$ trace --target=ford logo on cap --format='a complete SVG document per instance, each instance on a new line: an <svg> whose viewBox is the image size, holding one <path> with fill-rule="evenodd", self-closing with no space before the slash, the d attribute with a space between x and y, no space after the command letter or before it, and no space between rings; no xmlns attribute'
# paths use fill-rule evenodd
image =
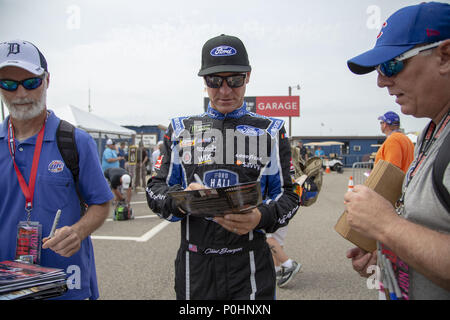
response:
<svg viewBox="0 0 450 320"><path fill-rule="evenodd" d="M210 52L211 56L219 57L222 56L231 56L236 54L237 52L238 51L234 48L230 46L223 46L225 45L214 48Z"/></svg>

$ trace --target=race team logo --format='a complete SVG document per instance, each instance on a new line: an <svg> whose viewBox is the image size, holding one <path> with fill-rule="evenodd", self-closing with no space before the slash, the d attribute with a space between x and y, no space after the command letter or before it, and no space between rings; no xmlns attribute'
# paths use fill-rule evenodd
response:
<svg viewBox="0 0 450 320"><path fill-rule="evenodd" d="M197 164L202 164L211 163L213 162L212 155L211 153L203 153L197 157L198 161Z"/></svg>
<svg viewBox="0 0 450 320"><path fill-rule="evenodd" d="M202 152L200 153L207 152L213 152L217 150L217 149L216 145L212 144L209 145L204 147L202 146L197 146L196 149L197 152Z"/></svg>
<svg viewBox="0 0 450 320"><path fill-rule="evenodd" d="M49 171L53 173L58 173L63 171L64 167L64 162L60 160L54 160L49 164L48 169Z"/></svg>
<svg viewBox="0 0 450 320"><path fill-rule="evenodd" d="M241 133L248 136L259 136L263 135L265 131L259 128L254 127L246 125L240 125L236 127L236 130Z"/></svg>
<svg viewBox="0 0 450 320"><path fill-rule="evenodd" d="M190 130L191 134L195 134L211 130L212 128L212 123L207 123L203 124L203 123L198 124L194 123L195 124L191 126Z"/></svg>
<svg viewBox="0 0 450 320"><path fill-rule="evenodd" d="M239 183L238 174L234 172L227 170L211 170L213 171L209 171L205 172L204 177L204 182L207 187L213 188L226 187L235 185Z"/></svg>
<svg viewBox="0 0 450 320"><path fill-rule="evenodd" d="M237 52L238 51L234 48L230 46L226 46L222 45L211 50L210 53L211 56L219 57L224 56L232 56L236 54Z"/></svg>
<svg viewBox="0 0 450 320"><path fill-rule="evenodd" d="M161 155L157 158L157 160L155 164L154 168L159 170L161 166L163 157L165 156Z"/></svg>
<svg viewBox="0 0 450 320"><path fill-rule="evenodd" d="M183 139L180 141L180 145L182 148L194 146L195 144L195 140L193 139Z"/></svg>
<svg viewBox="0 0 450 320"><path fill-rule="evenodd" d="M187 151L183 153L182 159L183 163L187 164L191 164L192 158L191 152Z"/></svg>
<svg viewBox="0 0 450 320"><path fill-rule="evenodd" d="M259 157L255 155L249 154L251 155L241 154L236 154L236 165L242 166L243 167L252 169L259 170L261 169L261 165L262 157Z"/></svg>

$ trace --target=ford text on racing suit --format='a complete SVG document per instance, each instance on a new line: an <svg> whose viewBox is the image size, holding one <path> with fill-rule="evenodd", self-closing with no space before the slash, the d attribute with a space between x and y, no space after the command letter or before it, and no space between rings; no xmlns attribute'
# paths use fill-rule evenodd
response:
<svg viewBox="0 0 450 320"><path fill-rule="evenodd" d="M161 217L170 221L181 221L181 243L175 263L175 289L178 299L273 299L275 292L275 274L271 253L265 240L265 232L273 232L280 227L286 225L299 208L299 199L292 189L292 181L290 175L290 149L283 125L283 120L265 117L247 111L245 102L243 106L225 115L209 106L207 112L198 116L173 118L164 139L164 146L156 167L157 174L148 183L146 195L149 207ZM242 236L228 231L211 219L184 215L174 204L166 192L184 190L191 182L195 182L194 173L200 177L204 185L211 188L228 186L254 181L260 181L264 201L258 208L262 214L260 222L256 229Z"/></svg>

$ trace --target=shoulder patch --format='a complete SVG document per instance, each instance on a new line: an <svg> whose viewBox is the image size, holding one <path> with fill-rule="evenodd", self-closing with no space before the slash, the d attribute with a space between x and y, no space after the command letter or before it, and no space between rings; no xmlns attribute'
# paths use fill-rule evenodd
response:
<svg viewBox="0 0 450 320"><path fill-rule="evenodd" d="M173 118L171 121L175 137L178 138L183 131L185 130L184 119L189 118L187 117L176 117L178 118Z"/></svg>
<svg viewBox="0 0 450 320"><path fill-rule="evenodd" d="M276 137L278 132L283 126L285 121L281 119L275 118L270 117L258 114L253 112L249 112L248 114L253 117L263 119L271 121L270 122L268 126L265 130L269 133L272 138Z"/></svg>
<svg viewBox="0 0 450 320"><path fill-rule="evenodd" d="M271 123L267 129L266 129L269 134L274 138L277 136L278 132L282 128L284 124L284 120L273 118L269 118L271 121Z"/></svg>

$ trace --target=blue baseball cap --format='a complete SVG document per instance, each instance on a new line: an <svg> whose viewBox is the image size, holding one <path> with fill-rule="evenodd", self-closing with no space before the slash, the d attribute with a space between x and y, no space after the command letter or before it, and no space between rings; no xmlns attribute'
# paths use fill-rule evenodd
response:
<svg viewBox="0 0 450 320"><path fill-rule="evenodd" d="M390 125L395 124L400 124L400 118L398 114L392 111L388 111L383 115L377 118L380 120Z"/></svg>
<svg viewBox="0 0 450 320"><path fill-rule="evenodd" d="M416 46L420 44L436 42L450 38L450 4L435 2L429 2L402 8L389 17L383 24L374 48L347 61L347 65L352 72L356 74L365 74L374 70L380 64L395 58Z"/></svg>

